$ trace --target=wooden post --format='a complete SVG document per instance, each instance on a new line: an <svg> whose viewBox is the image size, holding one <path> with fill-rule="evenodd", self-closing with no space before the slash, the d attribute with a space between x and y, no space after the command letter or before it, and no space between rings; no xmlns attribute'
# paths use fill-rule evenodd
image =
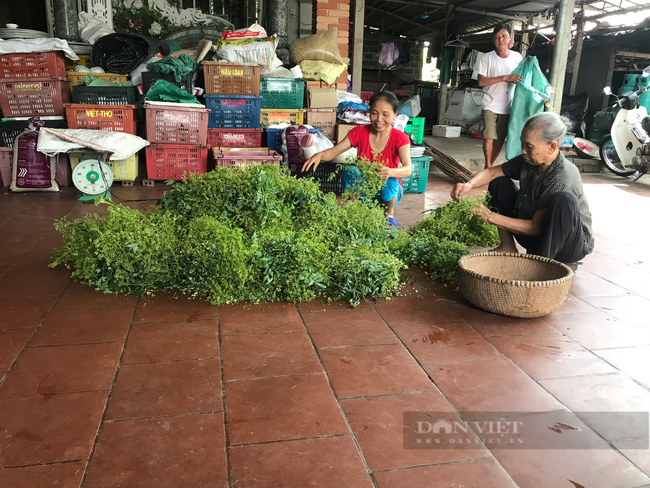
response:
<svg viewBox="0 0 650 488"><path fill-rule="evenodd" d="M584 32L586 20L584 14L584 7L583 5L577 25L577 30L575 48L575 54L573 59L571 80L569 92L570 95L575 95L576 86L577 84L584 38Z"/></svg>
<svg viewBox="0 0 650 488"><path fill-rule="evenodd" d="M447 83L443 84L441 78L439 81L439 93L438 110L437 125L444 125L444 120L446 108L447 88ZM450 19L452 7L453 4L449 3L447 5L446 14L445 25L442 49L446 49L444 45L446 41L448 33L448 27Z"/></svg>
<svg viewBox="0 0 650 488"><path fill-rule="evenodd" d="M549 82L555 91L552 97L553 112L560 113L564 88L565 73L571 37L575 0L560 0L559 9L555 29L556 33L552 56L551 70Z"/></svg>
<svg viewBox="0 0 650 488"><path fill-rule="evenodd" d="M352 58L352 92L357 95L361 94L362 78L363 50L364 27L365 7L365 0L355 0L354 21L353 45Z"/></svg>

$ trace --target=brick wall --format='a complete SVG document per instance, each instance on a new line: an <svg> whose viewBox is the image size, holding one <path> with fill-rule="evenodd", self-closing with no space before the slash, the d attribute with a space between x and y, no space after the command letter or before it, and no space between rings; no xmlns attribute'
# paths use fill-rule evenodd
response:
<svg viewBox="0 0 650 488"><path fill-rule="evenodd" d="M350 0L314 0L313 6L314 18L313 24L314 28L314 33L319 33L336 28L338 31L338 43L341 57L345 64L349 64L349 53L348 49L349 43L350 17ZM342 73L336 84L338 89L343 91L347 90L347 70ZM312 85L318 86L319 82L309 82L308 85Z"/></svg>
<svg viewBox="0 0 650 488"><path fill-rule="evenodd" d="M366 29L364 33L362 90L368 90L377 91L386 82L386 89L393 89L400 88L402 83L407 83L413 80L420 80L421 76L423 60L422 57L422 44L415 45L415 40L393 37L386 34L381 35L376 31ZM395 70L379 70L380 66L378 61L383 42L394 42L399 50L406 41L410 41L410 62L402 65L398 64Z"/></svg>

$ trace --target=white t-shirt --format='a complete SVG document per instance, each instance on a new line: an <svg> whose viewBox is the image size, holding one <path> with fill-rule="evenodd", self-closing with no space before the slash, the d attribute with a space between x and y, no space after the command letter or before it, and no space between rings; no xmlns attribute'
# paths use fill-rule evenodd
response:
<svg viewBox="0 0 650 488"><path fill-rule="evenodd" d="M501 82L492 85L483 87L484 94L482 100L482 109L489 110L497 114L509 114L511 109L512 100L515 88L515 83ZM513 71L523 59L520 53L510 50L508 58L500 58L494 50L482 56L479 65L478 74L491 78L512 74Z"/></svg>

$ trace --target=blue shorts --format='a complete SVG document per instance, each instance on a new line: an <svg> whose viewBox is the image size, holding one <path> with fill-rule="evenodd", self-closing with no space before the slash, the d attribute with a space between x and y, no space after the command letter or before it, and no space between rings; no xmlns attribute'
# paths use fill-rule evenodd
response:
<svg viewBox="0 0 650 488"><path fill-rule="evenodd" d="M399 203L403 195L403 189L397 178L388 178L384 187L374 198L381 203L385 203L395 199L395 206ZM344 169L342 176L344 189L347 190L349 186L359 187L363 180L357 167L349 166ZM365 195L361 193L361 197L365 197Z"/></svg>

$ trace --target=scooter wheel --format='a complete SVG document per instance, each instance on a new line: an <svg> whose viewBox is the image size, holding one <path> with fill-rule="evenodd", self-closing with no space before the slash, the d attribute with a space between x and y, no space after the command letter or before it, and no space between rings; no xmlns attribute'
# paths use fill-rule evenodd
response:
<svg viewBox="0 0 650 488"><path fill-rule="evenodd" d="M607 169L618 176L625 177L631 176L635 174L634 170L631 171L622 165L620 159L616 153L611 136L607 136L602 141L600 147L600 156Z"/></svg>

